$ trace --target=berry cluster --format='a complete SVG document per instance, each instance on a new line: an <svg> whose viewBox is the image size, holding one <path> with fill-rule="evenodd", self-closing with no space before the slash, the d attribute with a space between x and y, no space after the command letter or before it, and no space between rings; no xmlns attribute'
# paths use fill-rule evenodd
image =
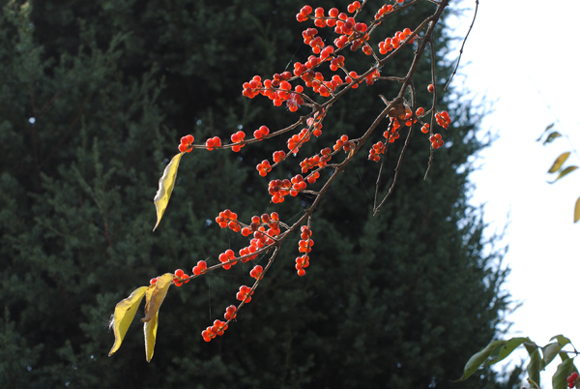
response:
<svg viewBox="0 0 580 389"><path fill-rule="evenodd" d="M228 327L228 326L225 322L216 319L214 322L213 326L209 326L206 330L202 331L202 335L203 339L207 342L209 342L218 335L221 336L225 333L224 332Z"/></svg>
<svg viewBox="0 0 580 389"><path fill-rule="evenodd" d="M574 388L578 382L579 375L578 372L573 372L567 379L567 387L570 388Z"/></svg>
<svg viewBox="0 0 580 389"><path fill-rule="evenodd" d="M225 228L228 227L235 232L239 232L241 228L240 224L237 220L237 214L227 209L219 213L219 216L215 219L221 228Z"/></svg>
<svg viewBox="0 0 580 389"><path fill-rule="evenodd" d="M384 154L385 150L385 145L383 142L379 141L380 142L375 143L369 151L369 155L368 159L377 162L380 160L380 154Z"/></svg>
<svg viewBox="0 0 580 389"><path fill-rule="evenodd" d="M431 145L433 149L437 149L443 146L444 142L442 138L441 134L437 133L433 135L429 138Z"/></svg>
<svg viewBox="0 0 580 389"><path fill-rule="evenodd" d="M438 125L446 129L447 129L451 121L450 117L447 111L443 111L441 112L437 112L435 115L436 120Z"/></svg>
<svg viewBox="0 0 580 389"><path fill-rule="evenodd" d="M235 257L235 254L233 250L229 249L222 253L220 254L218 258L221 263L224 263L223 268L228 271L231 267L237 263L237 261L234 261Z"/></svg>
<svg viewBox="0 0 580 389"><path fill-rule="evenodd" d="M206 141L206 149L209 151L213 150L214 148L219 147L222 145L221 139L217 136L210 138Z"/></svg>
<svg viewBox="0 0 580 389"><path fill-rule="evenodd" d="M194 137L191 135L187 135L183 137L182 137L180 141L181 142L178 148L180 152L191 152L192 150L192 145L194 141Z"/></svg>
<svg viewBox="0 0 580 389"><path fill-rule="evenodd" d="M402 31L397 31L393 37L386 38L385 40L379 43L379 50L380 54L384 55L391 51L396 49L400 47L403 42L413 33L409 28L406 28ZM411 39L408 43L413 43L415 39Z"/></svg>
<svg viewBox="0 0 580 389"><path fill-rule="evenodd" d="M256 168L261 176L264 177L270 172L272 168L269 161L268 160L264 160L256 166Z"/></svg>
<svg viewBox="0 0 580 389"><path fill-rule="evenodd" d="M333 147L334 150L337 151L343 149L347 154L350 150L354 149L355 145L350 141L347 135L343 135L338 139Z"/></svg>
<svg viewBox="0 0 580 389"><path fill-rule="evenodd" d="M306 271L303 269L309 266L309 256L307 255L311 250L311 248L314 244L313 240L311 239L312 233L308 226L301 226L301 239L298 244L299 248L299 252L305 254L296 258L296 263L295 267L299 276L304 276Z"/></svg>
<svg viewBox="0 0 580 389"><path fill-rule="evenodd" d="M302 173L306 173L310 170L316 167L322 168L326 166L331 159L331 154L332 150L329 148L325 148L320 151L320 155L315 155L315 156L304 159L300 164L301 169Z"/></svg>
<svg viewBox="0 0 580 389"><path fill-rule="evenodd" d="M174 275L173 282L176 287L180 287L181 286L185 283L189 283L189 277L187 274L186 275L182 269L177 269L174 273Z"/></svg>
<svg viewBox="0 0 580 389"><path fill-rule="evenodd" d="M195 276L197 276L206 272L207 268L207 264L206 261L201 260L199 261L198 261L197 265L193 267L192 272Z"/></svg>
<svg viewBox="0 0 580 389"><path fill-rule="evenodd" d="M255 279L258 280L262 278L263 268L262 266L258 265L256 265L250 272L250 276Z"/></svg>
<svg viewBox="0 0 580 389"><path fill-rule="evenodd" d="M231 135L231 139L232 143L236 143L237 144L232 147L233 152L238 152L246 145L240 143L244 141L245 136L245 132L241 131L239 131Z"/></svg>
<svg viewBox="0 0 580 389"><path fill-rule="evenodd" d="M243 285L239 288L238 294L237 292L236 297L239 301L243 301L244 303L248 303L252 300L250 296L254 294L253 289L247 286Z"/></svg>
<svg viewBox="0 0 580 389"><path fill-rule="evenodd" d="M268 127L263 125L258 130L254 131L254 136L255 138L261 140L270 133L268 132L270 132Z"/></svg>
<svg viewBox="0 0 580 389"><path fill-rule="evenodd" d="M291 153L295 155L298 153L299 149L302 145L310 140L310 134L308 130L309 129L303 128L300 132L299 134L294 134L287 142L287 146Z"/></svg>

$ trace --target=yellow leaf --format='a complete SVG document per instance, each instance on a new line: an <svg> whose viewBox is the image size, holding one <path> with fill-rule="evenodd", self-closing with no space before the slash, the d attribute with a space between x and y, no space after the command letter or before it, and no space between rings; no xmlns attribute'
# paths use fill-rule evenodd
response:
<svg viewBox="0 0 580 389"><path fill-rule="evenodd" d="M146 358L147 362L150 362L153 356L154 352L155 345L158 326L158 322L159 310L157 312L152 319L144 323L144 332L145 344Z"/></svg>
<svg viewBox="0 0 580 389"><path fill-rule="evenodd" d="M580 219L580 197L579 197L576 202L575 206L574 215L574 223L578 222Z"/></svg>
<svg viewBox="0 0 580 389"><path fill-rule="evenodd" d="M174 186L178 168L179 166L180 160L184 153L179 153L173 157L169 164L165 168L162 176L159 180L159 188L154 198L154 202L156 209L157 217L157 221L153 231L157 228L168 204Z"/></svg>
<svg viewBox="0 0 580 389"><path fill-rule="evenodd" d="M571 152L565 152L560 155L555 161L552 166L549 170L548 173L554 173L558 171L562 166L569 156Z"/></svg>
<svg viewBox="0 0 580 389"><path fill-rule="evenodd" d="M557 178L553 181L548 183L552 184L554 183L565 176L574 171L579 168L577 167L579 166L568 166L568 167L561 171Z"/></svg>
<svg viewBox="0 0 580 389"><path fill-rule="evenodd" d="M116 305L113 320L109 326L113 328L115 337L115 342L109 353L110 356L115 353L120 347L128 329L135 316L136 312L145 293L148 288L147 286L142 286L131 293L129 297L123 300Z"/></svg>
<svg viewBox="0 0 580 389"><path fill-rule="evenodd" d="M174 275L170 273L166 273L158 278L157 282L149 287L146 294L145 317L141 319L143 323L144 322L148 322L156 315L160 308L166 296L168 289L172 282Z"/></svg>

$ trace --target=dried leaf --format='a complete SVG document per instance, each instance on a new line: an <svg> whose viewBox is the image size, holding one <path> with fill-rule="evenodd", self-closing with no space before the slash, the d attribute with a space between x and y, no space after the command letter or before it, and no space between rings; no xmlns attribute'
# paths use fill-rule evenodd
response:
<svg viewBox="0 0 580 389"><path fill-rule="evenodd" d="M569 156L571 152L564 152L556 159L552 166L549 170L548 173L554 173L558 171L562 166Z"/></svg>
<svg viewBox="0 0 580 389"><path fill-rule="evenodd" d="M146 294L145 317L140 320L143 322L147 322L155 316L159 310L166 296L169 287L174 277L174 275L170 273L166 273L158 278L157 282L149 287Z"/></svg>
<svg viewBox="0 0 580 389"><path fill-rule="evenodd" d="M554 183L568 174L577 169L578 169L578 166L570 166L561 171L560 173L556 179L553 181L548 183L552 184Z"/></svg>
<svg viewBox="0 0 580 389"><path fill-rule="evenodd" d="M133 320L142 299L148 287L146 286L142 286L131 293L129 297L123 300L116 305L114 315L110 327L113 328L115 338L115 342L109 353L109 357L116 352L120 347L130 325Z"/></svg>
<svg viewBox="0 0 580 389"><path fill-rule="evenodd" d="M580 221L580 197L579 197L576 202L575 206L574 215L574 223L578 222L579 219Z"/></svg>
<svg viewBox="0 0 580 389"><path fill-rule="evenodd" d="M165 168L162 176L159 180L159 188L154 198L154 202L156 209L157 217L157 221L153 231L157 228L168 204L174 186L178 168L179 166L180 160L184 153L179 153L173 157L169 164Z"/></svg>

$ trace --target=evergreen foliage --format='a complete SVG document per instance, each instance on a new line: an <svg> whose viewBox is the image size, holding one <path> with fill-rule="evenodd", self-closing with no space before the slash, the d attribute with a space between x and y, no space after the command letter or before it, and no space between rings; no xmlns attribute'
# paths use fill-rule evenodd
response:
<svg viewBox="0 0 580 389"><path fill-rule="evenodd" d="M362 156L336 183L315 214L312 226L316 243L307 277L297 277L294 270L295 246L287 245L274 269L224 337L207 345L199 334L233 302L238 286L247 280L250 264L211 274L181 288L172 288L161 312L156 357L150 365L144 361L142 333L135 322L119 352L107 359L114 338L106 326L116 303L153 277L180 267L188 271L199 260L215 261L219 252L242 245L240 237L218 228L212 219L225 207L237 211L242 218L275 210L288 220L310 201L307 196L263 209L267 183L252 167L278 149L286 149L282 139L246 147L239 153L199 151L184 157L170 206L157 232L150 232L156 220L152 201L159 177L181 136L192 132L199 141L212 134L227 137L240 127L253 130L263 123L275 129L290 122L294 115L265 101L241 99L241 84L255 74L280 73L291 59L304 60L308 54L293 16L302 4L291 0L263 2L200 0L3 1L0 16L0 203L0 296L5 307L0 325L0 388L96 387L157 388L172 385L201 388L258 387L268 388L409 387L455 387L448 381L460 377L466 359L495 335L510 297L501 289L508 270L500 268L501 253L485 243L480 210L468 206L470 157L484 146L475 137L478 118L470 116L469 105L456 104L449 112L460 121L445 137L451 147L438 151L428 181L421 180L429 157L425 138L413 137L394 194L375 218L370 214L378 166ZM375 88L361 87L354 98L342 100L327 120L317 147L343 133L363 131L384 106L377 96L396 90L386 83ZM449 39L441 31L436 73L443 78L451 73L442 55ZM456 387L497 387L493 373L487 371L480 380L472 379ZM395 145L387 160L382 181L388 186L398 153ZM431 80L427 63L415 82L426 84ZM422 16L410 12L390 33ZM407 68L411 53L396 62L401 71ZM273 173L282 178L290 164Z"/></svg>

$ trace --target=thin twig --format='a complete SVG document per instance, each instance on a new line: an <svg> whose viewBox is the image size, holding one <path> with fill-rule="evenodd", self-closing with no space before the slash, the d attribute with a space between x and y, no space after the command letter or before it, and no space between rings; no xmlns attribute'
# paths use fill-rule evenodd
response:
<svg viewBox="0 0 580 389"><path fill-rule="evenodd" d="M449 79L444 89L446 92L458 68L465 44L474 24L477 14L479 2L479 0L475 0L475 9L473 18L468 31L463 41L459 52L459 56L454 70Z"/></svg>

